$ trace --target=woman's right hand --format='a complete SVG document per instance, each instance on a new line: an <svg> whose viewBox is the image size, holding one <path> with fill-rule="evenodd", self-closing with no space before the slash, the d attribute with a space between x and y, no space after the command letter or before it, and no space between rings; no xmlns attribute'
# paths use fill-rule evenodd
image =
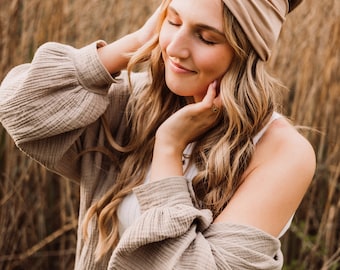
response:
<svg viewBox="0 0 340 270"><path fill-rule="evenodd" d="M101 61L109 73L113 74L117 73L126 68L129 59L130 58L126 56L137 50L153 37L156 32L157 23L161 8L159 7L140 29L132 33L125 36L118 40L98 49L98 54Z"/></svg>
<svg viewBox="0 0 340 270"><path fill-rule="evenodd" d="M156 32L157 24L159 18L161 7L158 7L157 9L139 30L138 30L134 33L137 35L137 39L140 47L144 45L147 42L152 39L152 38Z"/></svg>

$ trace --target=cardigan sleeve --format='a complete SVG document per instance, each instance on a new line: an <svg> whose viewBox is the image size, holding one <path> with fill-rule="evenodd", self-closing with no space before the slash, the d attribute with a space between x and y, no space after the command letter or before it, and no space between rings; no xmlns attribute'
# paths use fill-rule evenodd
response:
<svg viewBox="0 0 340 270"><path fill-rule="evenodd" d="M222 223L212 223L212 213L208 210L200 210L194 207L188 188L187 180L182 177L174 177L136 187L135 192L140 204L142 215L137 222L125 231L117 247L112 254L108 269L194 269L198 270L211 269L263 269L270 270L282 268L283 260L279 240L256 228L240 224Z"/></svg>
<svg viewBox="0 0 340 270"><path fill-rule="evenodd" d="M47 167L68 177L77 178L76 165L76 157L81 149L81 144L77 141L87 127L98 120L105 111L110 103L110 99L108 94L110 87L117 88L121 87L118 80L111 76L101 63L97 53L97 47L106 45L104 41L99 41L79 49L58 43L50 42L43 45L38 49L31 63L18 66L12 69L3 81L0 88L0 121L12 138L18 147L31 157Z"/></svg>

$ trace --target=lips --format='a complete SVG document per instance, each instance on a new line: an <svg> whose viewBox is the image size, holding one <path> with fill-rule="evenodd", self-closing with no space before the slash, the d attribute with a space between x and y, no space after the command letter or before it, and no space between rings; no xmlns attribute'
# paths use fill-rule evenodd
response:
<svg viewBox="0 0 340 270"><path fill-rule="evenodd" d="M171 70L177 73L196 73L196 72L185 67L177 63L176 63L170 59L168 60L169 64L169 65L171 69Z"/></svg>

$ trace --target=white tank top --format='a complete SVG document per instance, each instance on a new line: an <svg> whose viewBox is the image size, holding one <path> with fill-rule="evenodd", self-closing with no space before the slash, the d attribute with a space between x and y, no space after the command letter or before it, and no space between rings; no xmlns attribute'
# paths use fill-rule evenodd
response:
<svg viewBox="0 0 340 270"><path fill-rule="evenodd" d="M141 215L139 204L135 194L132 192L126 196L122 201L118 207L117 212L119 223L119 235L121 236L126 229ZM195 143L191 143L184 149L183 155L185 158L183 162L183 167L184 175L190 182L197 173L197 169L194 165L188 166L189 161L189 157L192 152ZM271 118L266 125L258 134L254 136L253 140L254 146L258 142L268 128L271 123L277 119L283 116L275 112L274 112ZM291 224L293 217L293 215L281 232L279 236L280 238L288 230ZM144 184L145 183L149 182L150 176L150 170L147 174Z"/></svg>

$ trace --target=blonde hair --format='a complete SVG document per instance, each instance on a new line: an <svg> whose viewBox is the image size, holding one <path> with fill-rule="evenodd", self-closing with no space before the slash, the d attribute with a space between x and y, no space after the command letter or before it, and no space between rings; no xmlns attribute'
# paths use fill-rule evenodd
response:
<svg viewBox="0 0 340 270"><path fill-rule="evenodd" d="M242 175L249 164L254 148L252 139L268 120L275 108L274 95L280 85L277 81L266 73L264 63L260 61L238 23L225 6L224 11L226 38L235 51L235 56L228 70L221 82L220 90L223 106L220 114L219 123L203 137L197 141L191 159L198 169L198 173L194 178L192 182L197 199L201 207L210 209L215 217L221 212L242 182ZM131 56L128 68L130 74L136 66L148 66L152 83L145 90L138 93L132 93L127 108L130 126L128 142L125 147L118 146L115 142L106 125L106 135L113 148L124 153L119 174L112 188L100 199L90 207L84 219L83 226L83 234L87 239L87 228L91 219L96 217L99 231L99 238L95 255L98 260L116 246L119 240L117 209L123 198L131 192L133 188L143 183L152 159L154 136L157 129L168 117L186 104L185 99L174 94L167 88L164 77L164 67L157 36ZM160 18L158 26L158 34L166 15L167 8L171 0L165 0L162 5Z"/></svg>

